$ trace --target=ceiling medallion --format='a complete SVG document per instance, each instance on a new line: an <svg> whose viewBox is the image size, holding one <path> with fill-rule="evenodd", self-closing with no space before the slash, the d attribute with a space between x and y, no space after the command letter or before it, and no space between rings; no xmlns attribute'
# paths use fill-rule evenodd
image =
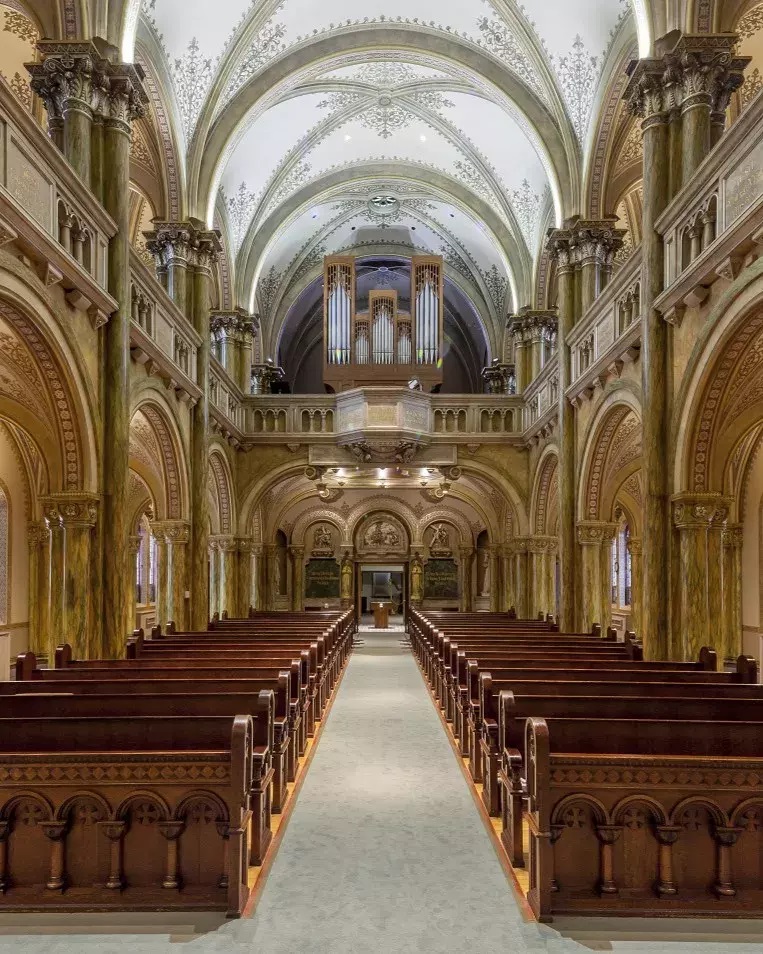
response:
<svg viewBox="0 0 763 954"><path fill-rule="evenodd" d="M389 194L377 194L368 199L368 205L369 211L376 215L391 216L396 215L400 208L400 201L396 196Z"/></svg>

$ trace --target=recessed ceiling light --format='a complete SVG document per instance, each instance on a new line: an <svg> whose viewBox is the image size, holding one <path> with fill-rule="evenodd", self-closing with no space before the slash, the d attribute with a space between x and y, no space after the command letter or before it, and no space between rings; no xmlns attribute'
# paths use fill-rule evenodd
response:
<svg viewBox="0 0 763 954"><path fill-rule="evenodd" d="M420 136L420 140L421 142L425 142L426 140L426 135L422 134Z"/></svg>
<svg viewBox="0 0 763 954"><path fill-rule="evenodd" d="M346 142L350 141L352 137L351 136L350 134L345 134L344 139Z"/></svg>

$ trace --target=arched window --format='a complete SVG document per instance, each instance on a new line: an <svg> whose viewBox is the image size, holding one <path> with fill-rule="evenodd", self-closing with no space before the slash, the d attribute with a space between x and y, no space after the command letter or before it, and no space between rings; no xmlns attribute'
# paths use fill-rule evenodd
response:
<svg viewBox="0 0 763 954"><path fill-rule="evenodd" d="M612 542L611 555L611 601L613 605L620 607L629 607L631 603L631 588L632 570L631 555L629 546L630 530L625 518L621 516L618 525L618 529Z"/></svg>
<svg viewBox="0 0 763 954"><path fill-rule="evenodd" d="M0 486L0 625L8 622L9 586L9 510L8 501L4 490Z"/></svg>

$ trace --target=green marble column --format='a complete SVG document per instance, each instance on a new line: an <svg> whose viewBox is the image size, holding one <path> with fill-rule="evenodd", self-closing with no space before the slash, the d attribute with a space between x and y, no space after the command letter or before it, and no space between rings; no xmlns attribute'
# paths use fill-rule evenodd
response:
<svg viewBox="0 0 763 954"><path fill-rule="evenodd" d="M255 593L255 601L254 606L257 611L262 611L266 609L267 605L267 561L265 549L262 544L256 544L253 556L253 570Z"/></svg>
<svg viewBox="0 0 763 954"><path fill-rule="evenodd" d="M717 650L722 650L723 626L720 616L711 617L715 602L709 591L716 572L709 566L716 555L709 541L712 525L717 520L722 520L728 508L728 499L719 494L696 494L684 493L673 496L673 521L679 535L679 551L680 569L678 591L680 622L680 655L684 660L696 660L702 647L708 645ZM720 589L720 578L715 583Z"/></svg>
<svg viewBox="0 0 763 954"><path fill-rule="evenodd" d="M265 544L263 553L264 573L266 584L265 590L264 607L267 611L276 609L278 591L276 584L276 562L278 559L278 549L275 544Z"/></svg>
<svg viewBox="0 0 763 954"><path fill-rule="evenodd" d="M107 64L92 41L40 40L37 45L41 61L26 65L31 75L31 87L42 99L54 121L55 133L54 138L74 170L87 186L91 187L91 131L93 119L94 92L102 87L108 88Z"/></svg>
<svg viewBox="0 0 763 954"><path fill-rule="evenodd" d="M589 632L594 622L600 624L603 632L611 620L611 607L609 561L611 542L617 527L613 524L601 521L579 521L577 525L578 538L581 548L581 611L579 619L579 627L582 632Z"/></svg>
<svg viewBox="0 0 763 954"><path fill-rule="evenodd" d="M289 553L292 568L291 577L291 602L292 610L299 612L303 610L304 606L304 560L305 550L304 546L290 546Z"/></svg>
<svg viewBox="0 0 763 954"><path fill-rule="evenodd" d="M473 608L474 588L474 561L476 553L474 548L470 546L459 546L459 555L462 569L461 572L461 605L463 612L472 612Z"/></svg>
<svg viewBox="0 0 763 954"><path fill-rule="evenodd" d="M515 385L517 394L521 394L527 387L530 382L528 363L528 352L529 342L526 338L524 326L524 320L520 315L510 317L510 331L514 344Z"/></svg>
<svg viewBox="0 0 763 954"><path fill-rule="evenodd" d="M118 233L110 240L108 262L108 292L120 303L104 328L104 363L103 454L103 631L101 651L108 657L122 657L129 613L127 602L127 559L129 531L127 509L128 488L130 403L129 392L131 298L130 293L129 182L131 122L145 113L147 97L142 87L143 71L138 65L110 64L108 68L108 111L104 119L103 164L104 170L103 205L118 227Z"/></svg>
<svg viewBox="0 0 763 954"><path fill-rule="evenodd" d="M535 536L528 539L528 547L530 563L530 602L529 615L534 619L540 614L546 615L555 612L552 573L552 562L557 543L556 538L543 536Z"/></svg>
<svg viewBox="0 0 763 954"><path fill-rule="evenodd" d="M145 233L147 249L154 255L158 275L162 276L164 285L169 295L178 307L189 320L193 320L193 286L192 265L195 231L190 222L162 222L154 222L154 229Z"/></svg>
<svg viewBox="0 0 763 954"><path fill-rule="evenodd" d="M668 128L669 87L664 80L664 65L661 59L636 61L625 95L634 114L642 119L644 153L642 302L643 325L641 353L642 377L642 393L650 397L642 406L643 477L645 486L643 509L643 579L642 636L646 657L665 660L670 654L669 607L669 521L667 454L667 383L668 325L652 304L662 290L664 281L664 259L663 242L654 225L669 201L670 154Z"/></svg>
<svg viewBox="0 0 763 954"><path fill-rule="evenodd" d="M602 628L604 634L612 622L612 580L611 576L612 544L618 528L614 523L604 523L602 533L602 542L600 559L601 573L601 604L600 621Z"/></svg>
<svg viewBox="0 0 763 954"><path fill-rule="evenodd" d="M724 630L723 655L725 660L735 660L742 651L742 562L743 530L741 524L727 524L724 528L722 537L723 547L723 612Z"/></svg>
<svg viewBox="0 0 763 954"><path fill-rule="evenodd" d="M640 638L642 634L641 611L642 603L642 568L643 554L642 543L640 539L631 537L628 544L631 556L631 628Z"/></svg>
<svg viewBox="0 0 763 954"><path fill-rule="evenodd" d="M238 582L236 616L241 617L247 617L250 607L256 606L256 595L254 582L255 578L255 545L252 538L237 538L238 565L237 570Z"/></svg>
<svg viewBox="0 0 763 954"><path fill-rule="evenodd" d="M548 247L557 264L558 294L558 324L559 432L558 436L559 458L559 516L560 590L559 622L561 631L572 631L575 625L576 609L576 540L575 519L576 473L575 420L574 409L564 394L571 381L571 355L568 339L576 320L575 293L574 253L570 229L562 229L553 231L550 237Z"/></svg>

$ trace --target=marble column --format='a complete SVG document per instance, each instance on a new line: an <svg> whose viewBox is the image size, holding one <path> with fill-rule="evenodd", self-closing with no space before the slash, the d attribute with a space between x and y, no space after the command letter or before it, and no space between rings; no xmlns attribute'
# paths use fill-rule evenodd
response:
<svg viewBox="0 0 763 954"><path fill-rule="evenodd" d="M514 556L513 542L511 541L503 545L502 550L503 580L503 588L505 600L505 608L507 612L516 606L516 594Z"/></svg>
<svg viewBox="0 0 763 954"><path fill-rule="evenodd" d="M213 618L216 613L221 615L222 609L220 602L220 552L217 538L207 537L208 553L207 561L208 587L208 597L207 622ZM197 629L196 625L192 621L192 629ZM203 628L207 629L207 623Z"/></svg>
<svg viewBox="0 0 763 954"><path fill-rule="evenodd" d="M142 540L141 535L136 535L128 537L128 565L127 594L126 601L128 610L127 629L128 636L136 627L137 619L136 609L137 603L137 556L140 551Z"/></svg>
<svg viewBox="0 0 763 954"><path fill-rule="evenodd" d="M276 607L277 598L276 575L276 562L278 558L278 547L274 544L266 544L264 547L264 570L265 588L264 609L273 611Z"/></svg>
<svg viewBox="0 0 763 954"><path fill-rule="evenodd" d="M527 542L530 566L529 609L528 615L532 618L537 618L539 614L546 615L555 612L552 571L552 562L557 543L554 537L535 536L529 538Z"/></svg>
<svg viewBox="0 0 763 954"><path fill-rule="evenodd" d="M739 39L735 34L684 35L679 38L668 58L673 68L679 70L681 79L682 163L682 184L688 183L719 137L719 131L732 93L742 85L744 70L751 60L746 57L734 57L734 51Z"/></svg>
<svg viewBox="0 0 763 954"><path fill-rule="evenodd" d="M37 45L41 62L26 64L31 76L31 89L40 96L48 111L51 134L74 170L87 186L91 186L91 130L93 119L93 84L99 85L108 66L92 41L40 40Z"/></svg>
<svg viewBox="0 0 763 954"><path fill-rule="evenodd" d="M171 581L169 561L169 551L164 524L158 521L151 524L151 531L155 539L156 557L155 586L155 602L157 623L164 629L170 617L169 610L171 587Z"/></svg>
<svg viewBox="0 0 763 954"><path fill-rule="evenodd" d="M743 533L742 525L726 523L722 534L723 552L723 620L724 626L723 655L724 659L735 660L742 651L742 558Z"/></svg>
<svg viewBox="0 0 763 954"><path fill-rule="evenodd" d="M139 65L108 64L108 95L104 98L109 110L104 118L103 159L105 172L103 184L103 205L119 229L109 244L108 267L108 291L118 303L118 308L110 317L104 331L104 378L108 386L104 388L103 467L104 506L103 511L103 650L106 656L115 657L123 655L128 616L127 597L127 543L130 531L127 514L129 457L130 393L129 387L131 298L130 293L129 187L131 122L145 113L148 98L142 86L143 72Z"/></svg>
<svg viewBox="0 0 763 954"><path fill-rule="evenodd" d="M219 589L220 595L220 616L225 612L231 617L236 615L237 598L236 589L237 582L236 561L237 544L235 538L221 535L217 540L220 556L220 571L221 577Z"/></svg>
<svg viewBox="0 0 763 954"><path fill-rule="evenodd" d="M245 619L248 615L250 607L256 606L256 589L254 584L255 578L255 544L253 538L237 538L237 546L238 560L237 575L238 579L236 615Z"/></svg>
<svg viewBox="0 0 763 954"><path fill-rule="evenodd" d="M490 564L490 606L491 612L498 612L500 607L501 587L502 583L501 578L501 569L500 550L497 545L490 545L488 549Z"/></svg>
<svg viewBox="0 0 763 954"><path fill-rule="evenodd" d="M611 542L616 531L616 525L600 521L579 521L577 525L578 538L581 548L581 605L578 626L581 632L588 632L594 623L601 624L603 633L611 621L611 605L609 561Z"/></svg>
<svg viewBox="0 0 763 954"><path fill-rule="evenodd" d="M729 505L729 499L719 494L700 494L684 493L673 496L673 511L674 523L679 535L679 556L678 607L681 630L678 648L683 660L696 660L701 648L707 645L717 650L722 650L723 627L720 615L712 616L716 602L709 592L712 580L720 590L720 578L710 564L719 554L709 539L710 534L720 533L716 528L725 518Z"/></svg>
<svg viewBox="0 0 763 954"><path fill-rule="evenodd" d="M741 85L747 59L731 55L736 36L724 35L679 36L667 51L661 40L660 56L631 62L629 81L624 94L632 113L642 120L644 165L641 309L644 318L641 349L642 393L650 395L642 410L642 446L645 493L643 508L643 594L641 624L646 658L667 659L671 649L669 598L671 590L670 482L665 448L669 446L667 433L670 329L653 303L664 288L664 246L655 224L683 182L690 177L709 150L713 136L711 125L717 127L733 91ZM674 614L675 626L683 626L679 614ZM677 119L679 112L681 119L679 132Z"/></svg>
<svg viewBox="0 0 763 954"><path fill-rule="evenodd" d="M45 520L29 523L27 536L29 549L29 598L28 605L29 627L29 642L31 650L42 657L46 656L48 651L47 640L48 619L47 615L50 563L50 532Z"/></svg>
<svg viewBox="0 0 763 954"><path fill-rule="evenodd" d="M558 437L559 457L559 502L560 594L559 623L561 632L572 631L575 624L576 595L575 591L576 571L575 495L577 486L576 473L575 424L574 409L564 394L571 381L571 350L567 341L576 321L575 296L574 251L570 229L559 229L551 234L548 247L557 264L558 292L558 355L559 433Z"/></svg>
<svg viewBox="0 0 763 954"><path fill-rule="evenodd" d="M643 593L641 623L645 655L653 659L668 659L670 654L669 609L669 517L667 455L667 384L668 326L653 303L662 290L664 282L664 252L662 239L654 225L670 201L670 141L668 125L673 86L664 82L664 65L661 59L635 61L625 96L633 113L642 120L644 162L642 252L643 258L641 300L643 319L641 354L642 376L642 393L650 396L642 408L642 441L644 494L643 511Z"/></svg>
<svg viewBox="0 0 763 954"><path fill-rule="evenodd" d="M209 600L207 564L209 519L207 489L209 425L210 312L212 269L221 249L219 232L205 230L194 222L157 222L153 231L146 233L147 247L153 254L157 265L157 272L175 303L192 322L201 339L196 361L197 381L202 395L192 409L191 442L191 539L189 569L191 600L191 629L199 630L207 627Z"/></svg>
<svg viewBox="0 0 763 954"><path fill-rule="evenodd" d="M628 544L631 557L631 628L638 636L642 638L642 600L643 572L642 568L643 556L642 539L631 537Z"/></svg>
<svg viewBox="0 0 763 954"><path fill-rule="evenodd" d="M255 544L252 556L253 591L254 601L253 603L255 610L260 611L264 610L266 606L267 582L266 573L267 569L264 548L261 544Z"/></svg>
<svg viewBox="0 0 763 954"><path fill-rule="evenodd" d="M510 317L510 330L514 343L515 386L517 394L521 394L527 387L530 382L528 359L529 341L526 336L523 319L519 315Z"/></svg>
<svg viewBox="0 0 763 954"><path fill-rule="evenodd" d="M528 538L515 538L512 542L512 548L514 560L514 585L515 607L518 618L529 618L530 612L530 586L529 571Z"/></svg>
<svg viewBox="0 0 763 954"><path fill-rule="evenodd" d="M175 622L176 629L181 632L186 630L188 626L186 615L186 593L188 589L187 574L187 549L190 536L189 522L182 520L166 520L164 524L164 532L168 550L169 575L168 596L166 607L167 619Z"/></svg>
<svg viewBox="0 0 763 954"><path fill-rule="evenodd" d="M292 610L299 612L303 610L304 606L304 564L305 546L292 546L288 548L292 565L291 584L292 588L291 593L291 602Z"/></svg>
<svg viewBox="0 0 763 954"><path fill-rule="evenodd" d="M56 647L65 642L64 619L65 534L57 502L52 498L44 498L41 503L50 536L50 568L48 580L48 588L46 596L48 621L47 643L45 653L51 666Z"/></svg>

